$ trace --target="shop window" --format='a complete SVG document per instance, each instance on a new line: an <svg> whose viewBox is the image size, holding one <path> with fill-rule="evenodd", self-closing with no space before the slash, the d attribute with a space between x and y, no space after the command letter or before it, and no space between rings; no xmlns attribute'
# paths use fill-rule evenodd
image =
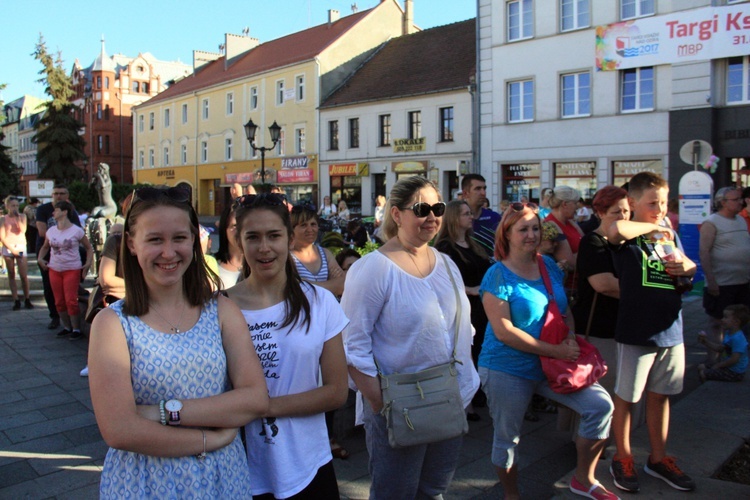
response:
<svg viewBox="0 0 750 500"><path fill-rule="evenodd" d="M534 89L532 80L512 82L508 83L508 121L512 123L533 121L534 117Z"/></svg>
<svg viewBox="0 0 750 500"><path fill-rule="evenodd" d="M561 16L561 31L566 31L579 29L588 27L590 24L590 0L561 0L560 10Z"/></svg>
<svg viewBox="0 0 750 500"><path fill-rule="evenodd" d="M654 15L655 11L655 4L654 0L621 0L621 20L624 20Z"/></svg>
<svg viewBox="0 0 750 500"><path fill-rule="evenodd" d="M391 146L391 114L379 115L379 146Z"/></svg>
<svg viewBox="0 0 750 500"><path fill-rule="evenodd" d="M338 121L336 120L328 122L329 127L329 144L328 150L339 150L339 142Z"/></svg>
<svg viewBox="0 0 750 500"><path fill-rule="evenodd" d="M645 67L621 70L621 112L650 111L654 109L654 72L653 67Z"/></svg>
<svg viewBox="0 0 750 500"><path fill-rule="evenodd" d="M563 75L561 79L561 95L562 117L567 118L585 116L590 116L591 112L590 107L590 72L584 72L578 73Z"/></svg>
<svg viewBox="0 0 750 500"><path fill-rule="evenodd" d="M507 41L514 41L533 37L533 7L532 0L514 0L507 3Z"/></svg>
<svg viewBox="0 0 750 500"><path fill-rule="evenodd" d="M359 148L359 118L353 118L349 120L349 148Z"/></svg>
<svg viewBox="0 0 750 500"><path fill-rule="evenodd" d="M408 113L409 129L409 139L414 139L422 137L421 120L421 111L413 111Z"/></svg>
<svg viewBox="0 0 750 500"><path fill-rule="evenodd" d="M440 142L450 142L454 140L454 107L447 107L445 108L440 108Z"/></svg>
<svg viewBox="0 0 750 500"><path fill-rule="evenodd" d="M728 59L726 78L727 84L727 103L731 104L746 103L750 102L750 56L745 56L741 57L733 57Z"/></svg>

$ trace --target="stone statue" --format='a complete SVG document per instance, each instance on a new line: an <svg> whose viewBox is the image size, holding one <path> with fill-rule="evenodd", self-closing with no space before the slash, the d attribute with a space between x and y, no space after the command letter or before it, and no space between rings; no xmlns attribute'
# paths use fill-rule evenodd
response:
<svg viewBox="0 0 750 500"><path fill-rule="evenodd" d="M112 181L109 173L110 169L109 165L101 162L98 166L97 171L93 176L91 184L96 188L100 205L93 209L90 216L92 218L100 218L113 219L117 212L117 206L112 196Z"/></svg>

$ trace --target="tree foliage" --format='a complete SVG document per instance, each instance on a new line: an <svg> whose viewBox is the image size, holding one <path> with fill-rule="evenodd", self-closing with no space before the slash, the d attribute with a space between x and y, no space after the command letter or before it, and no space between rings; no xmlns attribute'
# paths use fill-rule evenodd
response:
<svg viewBox="0 0 750 500"><path fill-rule="evenodd" d="M35 140L38 144L37 159L41 169L39 178L51 178L58 182L68 183L81 178L82 173L75 163L85 159L84 148L85 142L79 132L83 125L76 120L73 112L76 107L70 102L74 94L71 78L65 72L60 52L56 57L49 53L43 36L41 34L32 54L44 67L38 73L43 76L38 80L45 85L45 93L52 98L45 105L46 110L41 120L35 124L36 134Z"/></svg>

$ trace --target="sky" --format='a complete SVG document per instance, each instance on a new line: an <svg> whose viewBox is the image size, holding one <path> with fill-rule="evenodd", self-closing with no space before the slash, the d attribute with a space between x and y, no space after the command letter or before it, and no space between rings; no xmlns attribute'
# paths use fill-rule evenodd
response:
<svg viewBox="0 0 750 500"><path fill-rule="evenodd" d="M100 54L102 35L108 56L119 53L133 58L142 52L151 52L158 60L169 61L179 60L192 65L192 50L217 52L226 32L239 35L248 26L250 36L265 42L327 22L328 9L338 10L343 17L352 13L351 5L356 3L360 11L374 7L380 0L131 0L124 2L97 2L90 0L0 0L0 17L3 21L0 31L0 83L6 83L7 87L0 96L6 103L24 95L46 98L43 85L37 82L42 65L31 56L41 32L51 53L61 51L64 67L68 73L77 58L85 68ZM443 25L476 17L476 0L414 0L414 22L422 29Z"/></svg>

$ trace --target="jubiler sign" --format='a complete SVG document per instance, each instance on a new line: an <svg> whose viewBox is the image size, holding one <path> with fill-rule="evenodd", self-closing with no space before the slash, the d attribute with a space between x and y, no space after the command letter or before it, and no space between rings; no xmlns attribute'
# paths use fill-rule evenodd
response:
<svg viewBox="0 0 750 500"><path fill-rule="evenodd" d="M608 71L697 60L706 60L747 55L750 51L750 3L731 6L709 7L679 12L667 15L644 18L596 27L596 67L600 70Z"/></svg>

